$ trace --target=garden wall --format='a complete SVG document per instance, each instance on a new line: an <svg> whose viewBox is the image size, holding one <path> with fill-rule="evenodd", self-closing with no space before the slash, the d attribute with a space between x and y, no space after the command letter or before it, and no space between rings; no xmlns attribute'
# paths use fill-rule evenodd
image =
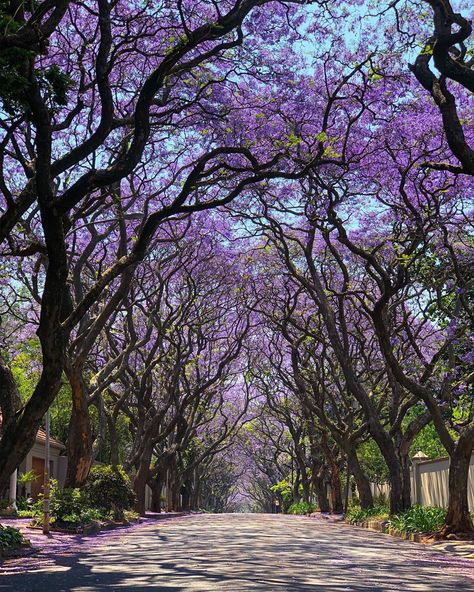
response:
<svg viewBox="0 0 474 592"><path fill-rule="evenodd" d="M414 460L411 469L411 486L412 502L420 504L424 506L447 507L448 503L448 487L449 457L444 458L421 460ZM471 458L469 477L468 491L469 507L474 512L474 453ZM388 483L378 484L372 482L371 486L373 494L378 495L382 493L388 497L390 492L390 488Z"/></svg>

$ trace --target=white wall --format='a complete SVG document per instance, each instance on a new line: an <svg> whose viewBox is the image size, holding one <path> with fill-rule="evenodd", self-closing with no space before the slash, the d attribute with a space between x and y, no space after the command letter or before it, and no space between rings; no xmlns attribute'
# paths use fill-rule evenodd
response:
<svg viewBox="0 0 474 592"><path fill-rule="evenodd" d="M449 474L449 458L443 458L431 460L415 461L414 465L411 469L411 491L412 503L419 503L424 506L447 507L449 500L449 490L448 486ZM468 498L470 511L474 511L474 453L471 458L468 487ZM383 492L388 498L390 493L390 487L388 483L380 484L371 483L371 488L374 495L378 495Z"/></svg>

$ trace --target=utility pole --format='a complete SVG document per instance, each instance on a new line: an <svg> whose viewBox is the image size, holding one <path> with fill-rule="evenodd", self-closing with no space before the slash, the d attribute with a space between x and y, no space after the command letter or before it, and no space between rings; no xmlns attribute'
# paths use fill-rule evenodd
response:
<svg viewBox="0 0 474 592"><path fill-rule="evenodd" d="M44 480L44 496L43 500L44 504L43 509L43 534L49 534L50 530L50 477L49 473L50 457L50 413L49 408L46 414L45 429L45 457Z"/></svg>

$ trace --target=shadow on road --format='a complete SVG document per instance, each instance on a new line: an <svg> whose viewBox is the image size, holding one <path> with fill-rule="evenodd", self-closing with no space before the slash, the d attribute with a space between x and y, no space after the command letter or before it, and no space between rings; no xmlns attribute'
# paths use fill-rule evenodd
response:
<svg viewBox="0 0 474 592"><path fill-rule="evenodd" d="M418 545L339 524L328 524L297 517L258 515L206 515L135 531L88 552L77 549L75 556L55 558L54 566L40 572L0 576L0 589L18 592L54 592L65 590L78 592L112 590L123 592L150 589L157 591L236 591L256 590L263 591L388 592L474 592L474 562L431 553Z"/></svg>

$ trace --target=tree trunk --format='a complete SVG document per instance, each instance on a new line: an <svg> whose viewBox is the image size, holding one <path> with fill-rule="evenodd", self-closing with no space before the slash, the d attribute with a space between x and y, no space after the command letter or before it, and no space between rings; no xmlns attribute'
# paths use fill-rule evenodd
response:
<svg viewBox="0 0 474 592"><path fill-rule="evenodd" d="M300 483L300 479L301 475L299 469L297 469L295 474L293 478L292 489L292 493L293 503L298 503L300 500L299 489Z"/></svg>
<svg viewBox="0 0 474 592"><path fill-rule="evenodd" d="M182 484L181 479L178 473L176 454L169 459L167 470L167 511L181 511L182 504L181 503L181 496L180 492Z"/></svg>
<svg viewBox="0 0 474 592"><path fill-rule="evenodd" d="M411 489L410 468L410 464L408 450L403 449L400 453L400 461L402 476L402 495L401 495L403 507L405 509L409 509L411 506Z"/></svg>
<svg viewBox="0 0 474 592"><path fill-rule="evenodd" d="M6 430L10 425L14 425L15 415L21 404L21 401L17 385L10 369L5 363L0 355L0 402L1 420L0 429ZM9 479L5 479L0 485L0 499L4 498L9 487Z"/></svg>
<svg viewBox="0 0 474 592"><path fill-rule="evenodd" d="M144 516L146 512L146 486L148 481L151 461L153 450L153 446L146 446L144 449L140 459L139 467L134 479L133 486L136 497L136 501L135 510L142 516Z"/></svg>
<svg viewBox="0 0 474 592"><path fill-rule="evenodd" d="M181 491L181 483L179 479L175 475L175 479L173 483L172 490L172 507L174 511L179 512L182 510L181 494L180 489Z"/></svg>
<svg viewBox="0 0 474 592"><path fill-rule="evenodd" d="M189 483L185 482L181 488L180 490L181 498L181 507L183 511L188 511L191 509L190 502L191 502L190 489Z"/></svg>
<svg viewBox="0 0 474 592"><path fill-rule="evenodd" d="M5 425L3 426L0 441L0 490L6 491L9 486L10 475L17 469L35 443L36 435L44 416L59 390L61 383L62 368L63 358L61 352L57 353L57 359L50 362L44 359L46 355L43 348L43 357L44 361L42 374L33 394L23 410ZM63 346L58 343L58 347Z"/></svg>
<svg viewBox="0 0 474 592"><path fill-rule="evenodd" d="M343 513L343 505L342 492L339 468L335 462L331 468L331 493L332 511L336 513Z"/></svg>
<svg viewBox="0 0 474 592"><path fill-rule="evenodd" d="M319 508L321 512L330 512L330 506L327 494L327 489L324 474L317 474L312 476L313 485L316 496L317 496Z"/></svg>
<svg viewBox="0 0 474 592"><path fill-rule="evenodd" d="M196 467L194 471L194 479L192 496L191 501L191 510L199 510L200 505L201 501L200 499L201 495L201 481L200 477L199 472Z"/></svg>
<svg viewBox="0 0 474 592"><path fill-rule="evenodd" d="M361 468L356 451L352 449L352 450L348 452L348 467L349 471L353 476L357 487L361 508L365 509L373 507L374 503L369 480Z"/></svg>
<svg viewBox="0 0 474 592"><path fill-rule="evenodd" d="M92 462L92 448L91 425L88 407L87 392L83 379L81 371L69 368L67 372L72 391L72 412L69 427L69 434L67 444L68 467L66 476L65 487L81 487L85 482L89 473Z"/></svg>
<svg viewBox="0 0 474 592"><path fill-rule="evenodd" d="M474 530L473 522L470 515L468 501L468 489L469 471L472 452L474 447L474 430L471 430L473 433L466 437L461 435L457 444L450 458L449 479L449 501L448 510L443 531L444 535L455 533L472 533Z"/></svg>
<svg viewBox="0 0 474 592"><path fill-rule="evenodd" d="M119 463L119 459L118 440L116 426L111 415L106 415L107 421L109 439L110 453L109 461L112 466L117 466Z"/></svg>
<svg viewBox="0 0 474 592"><path fill-rule="evenodd" d="M161 512L161 499L163 487L163 481L159 473L155 478L148 483L152 491L151 506L151 511L159 513Z"/></svg>

